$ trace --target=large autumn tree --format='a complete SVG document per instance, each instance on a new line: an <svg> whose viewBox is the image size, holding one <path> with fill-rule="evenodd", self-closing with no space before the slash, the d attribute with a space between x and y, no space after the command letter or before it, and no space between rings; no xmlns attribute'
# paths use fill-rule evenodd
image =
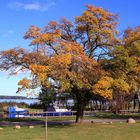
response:
<svg viewBox="0 0 140 140"><path fill-rule="evenodd" d="M77 105L77 109L76 122L81 122L83 118L83 112L91 94L94 93L93 86L102 76L107 73L102 70L99 62L101 58L104 58L108 56L108 52L114 48L118 44L118 39L116 38L117 32L116 28L117 22L117 16L101 8L96 7L89 5L86 6L87 9L83 12L81 16L75 17L74 23L64 18L60 22L52 21L48 23L45 27L41 28L35 26L31 26L25 34L24 39L30 39L31 41L30 45L33 46L33 50L29 51L22 48L15 48L1 52L0 59L0 69L9 71L13 74L16 74L15 70L23 71L28 70L31 74L31 79L25 78L18 82L19 87L18 91L29 89L34 89L38 87L42 87L49 88L55 87L59 93L68 92L74 95L76 99ZM108 97L108 91L103 97Z"/></svg>

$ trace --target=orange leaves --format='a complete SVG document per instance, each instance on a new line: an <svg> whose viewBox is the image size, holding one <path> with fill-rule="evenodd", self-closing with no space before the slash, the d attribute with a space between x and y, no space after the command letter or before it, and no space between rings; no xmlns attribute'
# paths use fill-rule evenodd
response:
<svg viewBox="0 0 140 140"><path fill-rule="evenodd" d="M49 32L44 33L39 35L39 36L32 40L32 41L31 45L40 44L46 44L53 43L57 40L56 39L60 37L60 35L61 35L59 30L55 30L55 31L51 33Z"/></svg>
<svg viewBox="0 0 140 140"><path fill-rule="evenodd" d="M65 27L63 28L72 27L73 26L71 21L67 20L66 18L62 18L61 21L61 23L63 23L61 26Z"/></svg>
<svg viewBox="0 0 140 140"><path fill-rule="evenodd" d="M17 92L21 92L23 90L32 88L31 87L31 80L27 79L28 78L24 78L18 82L18 84L19 88L18 88Z"/></svg>
<svg viewBox="0 0 140 140"><path fill-rule="evenodd" d="M84 23L89 23L87 24L91 25L89 24L94 25L98 24L98 19L96 18L95 17L90 11L85 11L84 10L83 15L82 17L76 17L76 22L79 23L79 22Z"/></svg>
<svg viewBox="0 0 140 140"><path fill-rule="evenodd" d="M89 5L86 5L88 11L90 11L90 12L99 14L103 17L110 16L114 15L112 14L100 7L96 7L88 4Z"/></svg>
<svg viewBox="0 0 140 140"><path fill-rule="evenodd" d="M108 25L105 27L111 27L113 29L114 27L112 26L114 26L118 23L114 20L118 17L114 14L110 13L107 11L99 7L100 8L96 7L95 7L91 5L87 5L87 10L83 12L83 15L78 17L76 17L76 22L78 23L82 22L80 23L84 22L82 23L93 23L90 25L97 25L99 27L103 25L106 26L104 25ZM110 24L111 23L113 24Z"/></svg>
<svg viewBox="0 0 140 140"><path fill-rule="evenodd" d="M113 95L113 92L120 93L122 95L128 93L129 93L130 87L128 83L122 79L113 79L110 77L103 77L94 85L93 86L93 90L94 94L98 94L104 97L104 98L111 99L112 99Z"/></svg>
<svg viewBox="0 0 140 140"><path fill-rule="evenodd" d="M50 22L46 27L42 29L35 26L31 26L27 32L25 33L24 38L27 39L32 39L31 45L35 45L38 44L36 45L45 44L54 43L58 37L59 39L61 34L61 33L59 29L56 28L57 24L57 22ZM52 29L54 30L49 30Z"/></svg>
<svg viewBox="0 0 140 140"><path fill-rule="evenodd" d="M131 28L126 29L124 35L124 41L125 45L129 45L128 46L135 42L136 41L138 41L140 37L140 27L139 26L133 29Z"/></svg>
<svg viewBox="0 0 140 140"><path fill-rule="evenodd" d="M36 75L40 82L42 82L46 81L47 77L48 73L49 75L50 69L48 66L39 65L35 64L31 64L30 67L30 69L33 75Z"/></svg>
<svg viewBox="0 0 140 140"><path fill-rule="evenodd" d="M64 67L71 64L71 54L68 53L68 54L55 55L52 59L52 65L55 64L53 65L58 65L58 68L60 66L64 66Z"/></svg>
<svg viewBox="0 0 140 140"><path fill-rule="evenodd" d="M54 55L51 59L50 64L50 66L52 70L50 73L50 74L53 78L54 79L58 81L59 81L60 87L61 87L60 90L62 91L67 90L69 89L71 85L70 84L70 74L69 76L70 72L69 70L71 63L71 54L62 54L58 55Z"/></svg>
<svg viewBox="0 0 140 140"><path fill-rule="evenodd" d="M67 47L68 51L70 51L69 48L71 48L74 50L70 50L75 52L80 49L79 45L83 49L84 49L87 54L94 57L95 51L99 48L103 48L104 51L105 46L107 50L111 48L114 44L113 43L118 41L116 38L116 32L117 32L116 28L116 24L117 24L115 15L101 8L96 7L89 5L87 5L87 10L84 11L82 15L75 18L75 25L70 21L65 18L62 19L59 23L55 21L52 21L48 23L48 25L41 29L37 27L33 26L32 25L26 33L25 36L26 40L27 38L32 39L31 45L43 46L47 46L46 50L51 51L53 50L53 54L54 53L58 54L57 49L60 51L59 47L63 44L61 43L64 42L68 45L66 46L73 45L73 47ZM76 51L76 47L78 47L78 48ZM78 45L75 44L77 43Z"/></svg>
<svg viewBox="0 0 140 140"><path fill-rule="evenodd" d="M45 29L49 30L50 29L55 29L53 30L57 29L57 27L59 24L55 21L50 21L46 27L45 25Z"/></svg>
<svg viewBox="0 0 140 140"><path fill-rule="evenodd" d="M25 33L24 38L27 39L32 39L38 37L40 35L40 31L41 29L35 26L31 26L27 32Z"/></svg>
<svg viewBox="0 0 140 140"><path fill-rule="evenodd" d="M39 35L37 38L33 39L31 45L40 44L51 40L51 36L50 38L49 34L42 34L44 35Z"/></svg>
<svg viewBox="0 0 140 140"><path fill-rule="evenodd" d="M113 14L101 8L96 7L89 5L87 5L87 10L83 12L84 13L80 16L78 16L75 18L76 22L76 32L78 32L79 36L81 36L84 48L88 53L89 55L94 57L94 53L97 49L101 48L101 49L106 47L107 50L114 46L114 42L117 44L119 40L116 37L117 32L116 28L117 22L116 23L117 18L116 15Z"/></svg>
<svg viewBox="0 0 140 140"><path fill-rule="evenodd" d="M21 86L28 88L30 88L30 82L32 81L26 78L24 78L18 82L18 85Z"/></svg>
<svg viewBox="0 0 140 140"><path fill-rule="evenodd" d="M16 57L20 55L25 53L25 50L23 48L17 47L15 48L3 51L1 53L2 56L9 56Z"/></svg>
<svg viewBox="0 0 140 140"><path fill-rule="evenodd" d="M137 74L139 74L140 72L140 66L136 67L132 70Z"/></svg>
<svg viewBox="0 0 140 140"><path fill-rule="evenodd" d="M84 54L82 46L75 42L66 42L62 41L61 43L60 41L59 53L61 54L62 53L66 54L67 53L74 55L79 55Z"/></svg>
<svg viewBox="0 0 140 140"><path fill-rule="evenodd" d="M13 57L19 56L18 55L18 53L13 49L9 50L3 51L2 50L1 55L5 56L9 56L11 53Z"/></svg>
<svg viewBox="0 0 140 140"><path fill-rule="evenodd" d="M31 64L30 66L30 70L34 73L44 73L50 70L48 66L39 65L35 64Z"/></svg>
<svg viewBox="0 0 140 140"><path fill-rule="evenodd" d="M94 86L93 84L93 92L94 94L98 94L104 97L104 98L111 99L112 99L112 95L113 91L111 88L113 81L114 80L110 77L105 77L101 78Z"/></svg>

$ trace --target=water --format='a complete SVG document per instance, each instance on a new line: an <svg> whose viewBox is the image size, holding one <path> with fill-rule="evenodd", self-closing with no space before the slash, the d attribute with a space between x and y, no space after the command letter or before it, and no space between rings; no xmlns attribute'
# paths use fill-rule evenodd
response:
<svg viewBox="0 0 140 140"><path fill-rule="evenodd" d="M39 100L37 99L0 99L0 103L5 102L12 102L21 103L25 103L29 105L31 104L38 103L39 103Z"/></svg>

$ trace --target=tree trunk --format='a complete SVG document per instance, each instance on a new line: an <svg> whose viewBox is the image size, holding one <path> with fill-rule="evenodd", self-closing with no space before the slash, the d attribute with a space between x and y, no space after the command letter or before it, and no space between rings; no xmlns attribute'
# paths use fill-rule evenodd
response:
<svg viewBox="0 0 140 140"><path fill-rule="evenodd" d="M140 115L140 96L138 92L138 112Z"/></svg>
<svg viewBox="0 0 140 140"><path fill-rule="evenodd" d="M128 101L128 103L127 107L128 111L130 111L130 107L131 101Z"/></svg>
<svg viewBox="0 0 140 140"><path fill-rule="evenodd" d="M133 102L133 110L135 110L136 106L136 99L134 99Z"/></svg>
<svg viewBox="0 0 140 140"><path fill-rule="evenodd" d="M112 109L112 110L114 114L118 114L123 113L120 111L125 109L124 106L125 102L124 97L124 95L118 92L114 92L115 94L113 98Z"/></svg>
<svg viewBox="0 0 140 140"><path fill-rule="evenodd" d="M140 115L140 100L138 100L138 112Z"/></svg>
<svg viewBox="0 0 140 140"><path fill-rule="evenodd" d="M140 86L137 92L138 100L138 112L140 115Z"/></svg>
<svg viewBox="0 0 140 140"><path fill-rule="evenodd" d="M84 110L82 106L78 106L80 107L77 107L77 110L75 123L82 123L83 121Z"/></svg>
<svg viewBox="0 0 140 140"><path fill-rule="evenodd" d="M82 123L83 119L84 111L85 107L85 103L84 99L85 97L84 93L78 93L76 94L77 102L77 110L75 123Z"/></svg>

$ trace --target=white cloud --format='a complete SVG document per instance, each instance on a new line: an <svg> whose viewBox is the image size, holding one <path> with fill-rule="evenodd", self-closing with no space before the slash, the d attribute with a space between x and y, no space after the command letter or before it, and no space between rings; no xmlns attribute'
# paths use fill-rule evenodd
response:
<svg viewBox="0 0 140 140"><path fill-rule="evenodd" d="M15 2L17 1L8 4L8 7L12 9L28 10L41 11L47 11L50 7L55 6L58 1L56 0L49 0L47 1L45 2L47 3L35 2L29 3ZM60 2L61 4L61 1Z"/></svg>
<svg viewBox="0 0 140 140"><path fill-rule="evenodd" d="M10 29L11 30L8 30L7 34L13 34L14 32L14 31Z"/></svg>
<svg viewBox="0 0 140 140"><path fill-rule="evenodd" d="M14 34L14 31L11 29L9 30L4 34L2 35L5 37L7 37Z"/></svg>
<svg viewBox="0 0 140 140"><path fill-rule="evenodd" d="M32 4L28 4L24 5L24 9L29 10L40 10L44 7L38 3L30 3Z"/></svg>

